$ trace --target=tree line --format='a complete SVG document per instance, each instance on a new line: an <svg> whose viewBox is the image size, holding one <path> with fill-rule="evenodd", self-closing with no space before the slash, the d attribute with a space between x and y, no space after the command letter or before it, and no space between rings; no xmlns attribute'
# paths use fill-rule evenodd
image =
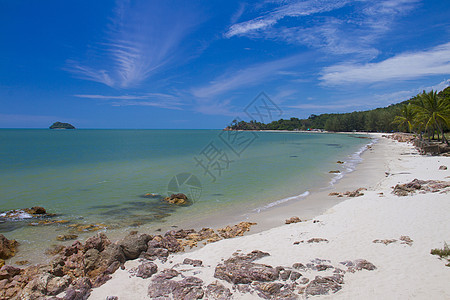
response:
<svg viewBox="0 0 450 300"><path fill-rule="evenodd" d="M382 108L378 108L365 111L356 111L349 113L335 113L329 114L311 115L306 119L301 119L293 117L289 119L282 119L266 124L253 120L249 122L235 120L227 129L236 130L309 130L318 129L337 132L338 131L347 132L356 131L379 132L391 132L396 131L424 133L434 138L434 134L438 134L438 138L445 138L444 133L449 131L450 109L450 87L448 87L441 92L431 91L422 93L408 100Z"/></svg>

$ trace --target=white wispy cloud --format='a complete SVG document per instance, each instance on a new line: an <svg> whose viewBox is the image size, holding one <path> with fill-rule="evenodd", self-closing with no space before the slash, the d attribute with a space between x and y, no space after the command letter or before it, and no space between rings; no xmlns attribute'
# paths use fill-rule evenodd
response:
<svg viewBox="0 0 450 300"><path fill-rule="evenodd" d="M372 1L350 0L309 0L307 1L274 1L278 6L269 10L264 10L256 17L246 21L234 24L225 33L225 38L231 38L235 36L243 36L253 38L259 38L283 41L291 44L304 45L338 55L347 54L352 54L362 58L375 58L379 53L375 46L380 37L391 30L395 21L401 16L411 11L420 0L394 0ZM353 12L342 14L335 11L346 6ZM296 22L284 22L295 18ZM309 17L307 22L302 21L304 17ZM333 11L333 14L326 14Z"/></svg>
<svg viewBox="0 0 450 300"><path fill-rule="evenodd" d="M261 16L250 20L232 25L226 33L225 36L229 38L238 35L250 34L255 31L275 25L279 21L286 17L295 17L306 16L336 9L348 4L349 0L310 0L308 1L297 1L279 2L283 4L272 11L266 12Z"/></svg>
<svg viewBox="0 0 450 300"><path fill-rule="evenodd" d="M182 51L181 44L186 38L202 20L193 9L188 9L182 5L176 5L172 6L163 2L154 3L154 1L118 1L111 23L108 27L105 39L97 43L96 47L98 51L95 56L79 60L71 59L67 61L67 69L76 76L82 79L98 82L114 88L128 88L136 86L163 68L180 59Z"/></svg>
<svg viewBox="0 0 450 300"><path fill-rule="evenodd" d="M376 94L371 98L370 102L376 105L384 106L400 102L406 100L410 99L418 94L423 92L424 90L428 92L432 90L437 91L441 91L450 85L450 79L446 79L436 84L427 86L422 86L415 88L407 90L403 90L395 91L390 93Z"/></svg>
<svg viewBox="0 0 450 300"><path fill-rule="evenodd" d="M163 108L177 110L181 110L186 104L185 102L181 101L179 97L173 95L160 93L145 93L147 94L135 95L109 95L87 94L77 94L73 97L82 98L103 101L108 104L114 106L147 106Z"/></svg>
<svg viewBox="0 0 450 300"><path fill-rule="evenodd" d="M423 76L438 75L450 75L450 42L425 51L405 53L397 55L377 63L355 64L340 64L324 68L320 78L325 85L338 85L358 83L364 83L387 82L394 80L402 80L415 79Z"/></svg>
<svg viewBox="0 0 450 300"><path fill-rule="evenodd" d="M324 101L311 99L302 100L300 103L284 106L288 109L299 109L303 110L316 111L321 113L326 112L345 112L357 110L364 110L373 109L379 107L386 107L386 106L410 99L423 91L429 91L431 90L440 91L449 86L450 86L450 79L446 79L436 84L426 86L422 86L406 90L398 90L385 93L366 94L358 97L352 96L336 100L331 103L324 103Z"/></svg>
<svg viewBox="0 0 450 300"><path fill-rule="evenodd" d="M284 70L290 71L288 70L306 59L307 54L300 56L293 56L285 58L253 65L236 71L227 72L204 86L192 89L192 93L195 97L204 98L212 98L230 91L243 87L247 87L262 83L266 80L275 76L280 76Z"/></svg>

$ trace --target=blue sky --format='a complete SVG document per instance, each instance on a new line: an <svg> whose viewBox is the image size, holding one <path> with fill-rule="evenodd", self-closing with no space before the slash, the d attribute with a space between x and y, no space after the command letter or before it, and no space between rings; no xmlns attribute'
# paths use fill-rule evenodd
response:
<svg viewBox="0 0 450 300"><path fill-rule="evenodd" d="M70 122L81 128L223 128L236 117L245 118L244 109L263 90L282 110L284 118L297 117L304 118L312 114L370 109L384 106L407 99L423 90L442 89L450 84L450 4L446 1L394 0L371 1L367 0L246 1L84 1L80 0L26 1L0 0L0 128L45 128L55 121Z"/></svg>

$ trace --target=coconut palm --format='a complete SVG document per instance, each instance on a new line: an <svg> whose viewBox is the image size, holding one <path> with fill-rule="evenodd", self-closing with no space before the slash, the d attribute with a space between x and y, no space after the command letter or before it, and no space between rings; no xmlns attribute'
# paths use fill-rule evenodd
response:
<svg viewBox="0 0 450 300"><path fill-rule="evenodd" d="M406 128L409 133L411 132L414 126L415 121L416 113L411 104L412 103L408 103L408 104L403 106L401 110L400 115L396 116L395 117L393 122L391 123L398 125L401 129L401 127Z"/></svg>
<svg viewBox="0 0 450 300"><path fill-rule="evenodd" d="M426 130L430 130L434 135L435 130L442 135L442 140L445 142L444 127L450 125L450 104L448 98L444 97L439 97L436 91L431 90L429 93L424 92L421 94L417 95L416 100L413 104L413 109L416 113L416 115L418 122L424 122Z"/></svg>

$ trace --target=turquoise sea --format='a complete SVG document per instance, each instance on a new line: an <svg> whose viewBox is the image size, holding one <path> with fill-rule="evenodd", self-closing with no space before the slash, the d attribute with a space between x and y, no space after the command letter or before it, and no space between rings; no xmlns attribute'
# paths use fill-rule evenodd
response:
<svg viewBox="0 0 450 300"><path fill-rule="evenodd" d="M25 257L36 256L36 251L57 243L55 236L74 232L73 224L100 224L107 226L107 234L119 234L132 228L154 230L183 224L228 213L241 214L268 209L284 202L301 200L309 191L329 185L344 173L352 170L359 159L359 152L371 141L349 134L307 133L290 132L229 132L217 130L27 130L0 129L0 212L36 206L45 207L48 212L56 214L51 220L68 220L67 224L28 226L37 220L27 218L11 220L0 217L0 232L9 238L16 238L22 245L20 251ZM160 198L177 191L186 193L193 201L192 205L180 207L165 204ZM82 238L93 233L85 232L75 232ZM340 175L329 174L329 170L342 170ZM337 160L347 161L342 165L336 164Z"/></svg>

